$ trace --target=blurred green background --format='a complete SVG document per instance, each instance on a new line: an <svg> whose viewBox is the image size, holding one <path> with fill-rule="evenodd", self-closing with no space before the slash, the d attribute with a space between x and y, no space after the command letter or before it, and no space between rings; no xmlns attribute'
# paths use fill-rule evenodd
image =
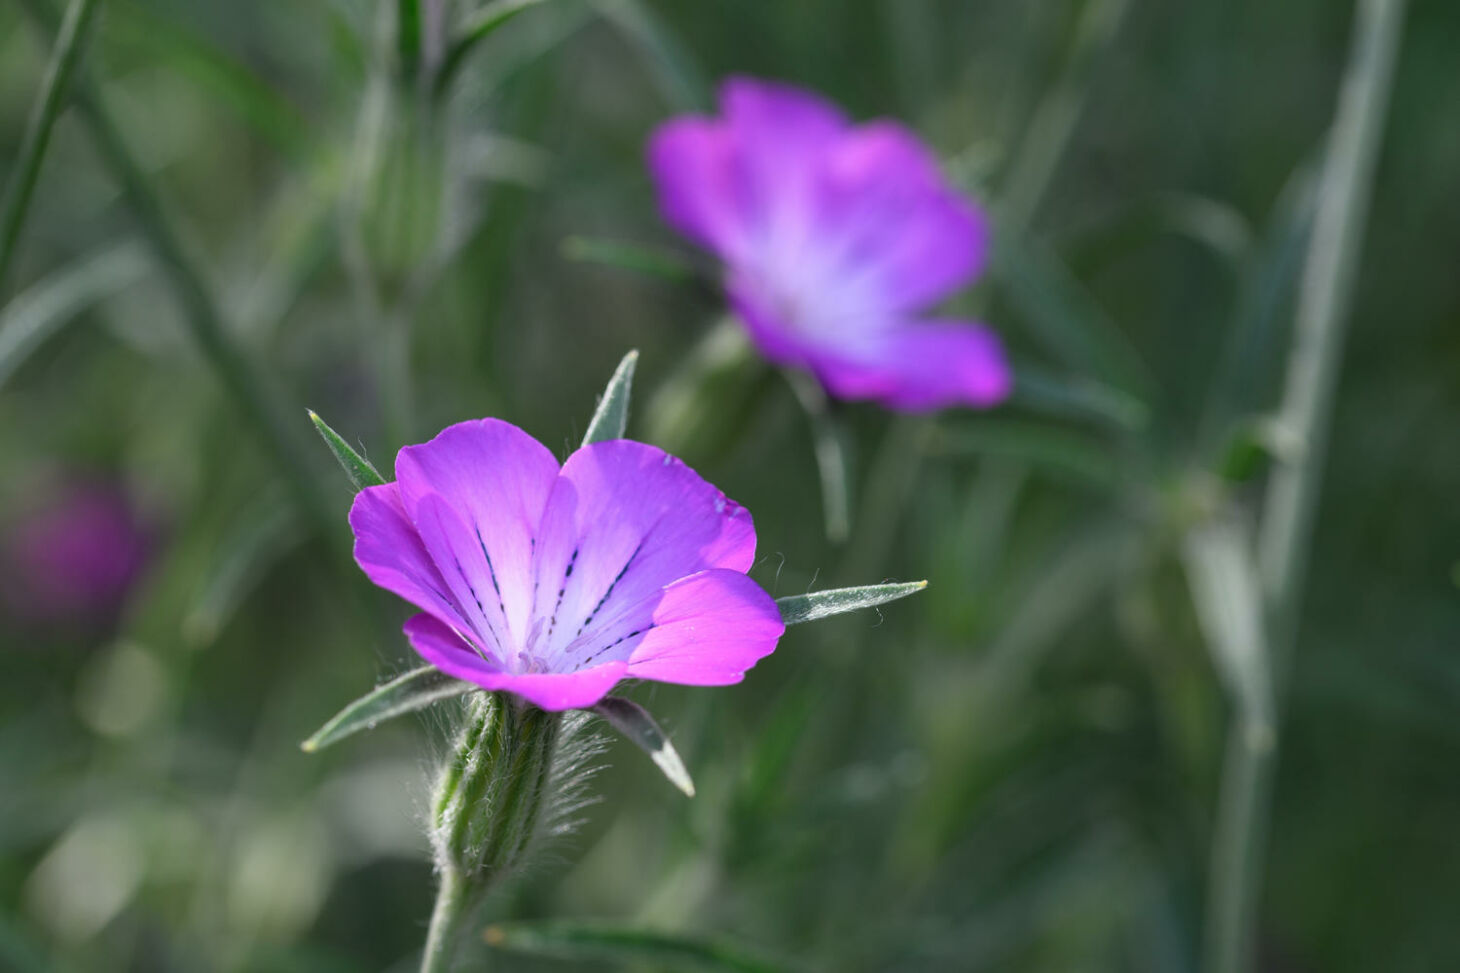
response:
<svg viewBox="0 0 1460 973"><path fill-rule="evenodd" d="M387 470L396 449L467 417L503 416L566 455L622 353L642 350L630 434L673 449L755 514L763 559L753 574L774 593L926 576L928 591L883 609L794 629L741 686L717 691L645 685L632 692L669 728L701 791L687 802L632 747L614 740L579 834L492 903L487 920L589 920L718 940L798 970L1198 970L1228 704L1197 623L1181 558L1186 531L1214 506L1251 513L1267 476L1259 420L1278 404L1313 193L1354 26L1344 1L550 0L528 6L470 50L450 83L430 93L434 19L426 17L425 67L399 53L392 2L105 0L84 51L77 92L104 108L134 168L131 191L95 114L71 108L58 121L0 297L0 518L6 552L0 648L0 968L19 970L411 970L429 912L432 880L418 820L449 711L396 721L313 756L296 745L342 705L413 659L398 630L406 610L347 561L349 487L307 423L308 405ZM1258 926L1259 968L1276 972L1460 969L1460 653L1460 426L1459 5L1416 0L1410 6L1374 187L1283 728ZM721 304L706 280L663 271L698 259L659 222L641 153L648 131L673 113L712 106L713 82L735 72L818 88L860 118L890 114L918 129L997 219L999 258L957 308L995 324L1015 354L1021 382L1014 402L990 413L893 418L867 405L837 407L851 498L851 540L827 541L814 429L791 387L713 331ZM145 536L145 569L120 604L47 602L22 539L80 490L123 491ZM42 0L0 6L0 173L13 171L62 11ZM253 367L298 459L292 481L196 330L210 319ZM563 961L475 948L465 969L681 969L688 961L645 956ZM424 4L458 30L476 6ZM158 259L159 226L178 235L176 254Z"/></svg>

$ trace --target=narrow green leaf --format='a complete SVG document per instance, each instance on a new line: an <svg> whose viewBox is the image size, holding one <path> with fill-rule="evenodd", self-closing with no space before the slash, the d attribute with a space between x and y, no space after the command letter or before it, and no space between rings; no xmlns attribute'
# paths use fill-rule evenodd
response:
<svg viewBox="0 0 1460 973"><path fill-rule="evenodd" d="M206 272L183 241L151 179L129 147L93 80L81 71L75 79L74 102L102 160L117 181L142 232L152 246L183 310L191 336L244 417L252 424L277 461L300 505L322 529L334 524L333 513L312 472L307 449L288 417L287 395L231 330ZM26 12L43 31L53 30L57 19L47 0L20 0Z"/></svg>
<svg viewBox="0 0 1460 973"><path fill-rule="evenodd" d="M606 697L592 708L593 712L601 717L625 737L646 752L671 782L688 797L695 796L695 787L680 757L665 733L645 709L633 701L618 697Z"/></svg>
<svg viewBox="0 0 1460 973"><path fill-rule="evenodd" d="M483 934L484 941L495 949L578 962L592 961L651 966L655 968L689 969L722 973L783 973L793 967L756 955L742 946L719 939L692 937L600 923L549 921L500 923L487 927Z"/></svg>
<svg viewBox="0 0 1460 973"><path fill-rule="evenodd" d="M1014 364L1015 387L1009 403L1039 413L1096 422L1128 432L1140 432L1150 424L1150 410L1143 402L1113 387L1078 376L1057 374L1030 363L1016 360Z"/></svg>
<svg viewBox="0 0 1460 973"><path fill-rule="evenodd" d="M1235 516L1223 514L1188 531L1181 551L1198 621L1217 669L1232 696L1251 724L1270 729L1272 712L1271 672L1265 632L1264 608L1256 559L1248 530Z"/></svg>
<svg viewBox="0 0 1460 973"><path fill-rule="evenodd" d="M1138 563L1139 539L1125 519L1101 517L1054 540L1046 554L1038 555L1038 567L1024 574L1011 576L994 596L1003 616L992 620L989 630L993 635L979 660L980 681L992 690L1012 698L1026 686L1033 673L1071 629L1085 621L1102 601L1110 598L1112 591L1129 577Z"/></svg>
<svg viewBox="0 0 1460 973"><path fill-rule="evenodd" d="M742 325L727 316L706 332L702 338L655 390L642 415L645 439L694 465L724 453L743 436L770 398L771 386L778 380L773 370L755 353Z"/></svg>
<svg viewBox="0 0 1460 973"><path fill-rule="evenodd" d="M695 266L687 259L674 251L637 244L575 236L570 236L563 241L562 254L566 259L593 263L679 282L695 280L698 275Z"/></svg>
<svg viewBox="0 0 1460 973"><path fill-rule="evenodd" d="M374 728L379 722L423 709L435 703L462 695L478 688L473 684L456 679L431 666L424 666L399 676L349 704L300 746L306 752L316 752L362 730Z"/></svg>
<svg viewBox="0 0 1460 973"><path fill-rule="evenodd" d="M1003 457L1022 461L1101 487L1114 486L1120 479L1119 463L1108 446L1083 435L1043 423L993 418L983 418L940 428L933 443L933 450L947 454Z"/></svg>
<svg viewBox="0 0 1460 973"><path fill-rule="evenodd" d="M1155 383L1136 349L1053 250L1026 239L1022 241L1007 233L998 236L993 272L1001 282L1011 305L1031 335L1053 356L1078 373L1111 386L1142 401Z"/></svg>
<svg viewBox="0 0 1460 973"><path fill-rule="evenodd" d="M637 350L631 350L622 359L611 378L598 404L583 440L583 445L609 440L623 438L626 430L633 378L639 354Z"/></svg>
<svg viewBox="0 0 1460 973"><path fill-rule="evenodd" d="M329 447L357 490L372 486L382 485L387 482L368 460L363 458L314 412L310 410L308 414L322 438Z"/></svg>
<svg viewBox="0 0 1460 973"><path fill-rule="evenodd" d="M216 560L203 571L196 598L182 623L183 637L194 646L206 646L216 638L265 576L304 539L304 530L295 509L283 501L277 490L265 491L240 514L238 520L219 541Z"/></svg>
<svg viewBox="0 0 1460 973"><path fill-rule="evenodd" d="M111 0L106 27L109 40L144 52L147 62L185 77L190 86L235 113L244 124L292 161L303 162L312 143L313 129L296 104L256 73L250 65L210 39L183 24L182 20L155 12L149 4Z"/></svg>
<svg viewBox="0 0 1460 973"><path fill-rule="evenodd" d="M1194 194L1160 192L1147 197L1135 199L1093 225L1065 238L1063 248L1071 266L1079 269L1078 276L1089 279L1091 270L1166 235L1183 239L1205 251L1234 278L1240 278L1251 257L1254 241L1254 232L1248 221L1235 207L1221 201Z"/></svg>
<svg viewBox="0 0 1460 973"><path fill-rule="evenodd" d="M29 204L56 119L67 103L67 92L81 54L90 24L98 4L96 0L72 0L61 24L48 67L13 169L0 202L0 283L4 277L13 256L15 244L29 208Z"/></svg>
<svg viewBox="0 0 1460 973"><path fill-rule="evenodd" d="M476 11L450 46L435 79L435 90L438 98L449 91L451 83L467 58L478 44L523 11L544 1L542 0L498 0Z"/></svg>
<svg viewBox="0 0 1460 973"><path fill-rule="evenodd" d="M927 580L907 583L896 583L836 589L780 598L776 600L784 622L788 625L806 622L860 609L873 607L909 596L927 587Z"/></svg>
<svg viewBox="0 0 1460 973"><path fill-rule="evenodd" d="M33 351L90 305L103 300L141 278L149 268L149 260L137 244L125 244L85 258L47 276L13 298L0 312L0 387Z"/></svg>
<svg viewBox="0 0 1460 973"><path fill-rule="evenodd" d="M1207 441L1222 437L1233 422L1246 422L1252 413L1265 408L1269 391L1278 381L1284 359L1282 344L1288 336L1286 316L1300 276L1311 235L1317 196L1315 164L1310 160L1298 165L1289 176L1270 213L1261 241L1244 267L1240 294L1215 367L1204 410L1203 424Z"/></svg>
<svg viewBox="0 0 1460 973"><path fill-rule="evenodd" d="M1094 88L1091 77L1109 51L1132 4L1129 0L1090 0L1069 11L1075 20L1066 27L1072 34L1055 77L1030 114L1018 146L1006 162L1002 215L1008 229L1018 231L1029 226L1060 164L1083 115L1090 91Z"/></svg>
<svg viewBox="0 0 1460 973"><path fill-rule="evenodd" d="M710 87L703 72L685 46L647 4L637 0L590 0L592 7L606 20L615 26L642 54L652 75L667 103L678 111L694 111L708 109Z"/></svg>

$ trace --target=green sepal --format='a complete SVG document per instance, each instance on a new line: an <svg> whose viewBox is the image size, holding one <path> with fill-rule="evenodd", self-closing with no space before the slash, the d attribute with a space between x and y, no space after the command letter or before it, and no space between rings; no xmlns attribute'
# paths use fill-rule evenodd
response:
<svg viewBox="0 0 1460 973"><path fill-rule="evenodd" d="M599 402L583 439L584 446L603 441L623 438L626 430L633 378L639 354L637 350L632 350L624 356L611 378Z"/></svg>
<svg viewBox="0 0 1460 973"><path fill-rule="evenodd" d="M669 739L646 709L630 700L618 697L606 697L592 707L592 712L600 716L626 738L645 751L669 780L688 797L695 796L695 787L681 759Z"/></svg>
<svg viewBox="0 0 1460 973"><path fill-rule="evenodd" d="M807 622L843 613L876 606L906 597L927 587L928 581L919 581L835 589L785 597L775 600L785 625Z"/></svg>
<svg viewBox="0 0 1460 973"><path fill-rule="evenodd" d="M368 460L363 458L316 413L311 410L308 414L319 433L331 450L357 491L372 486L379 486L387 482Z"/></svg>
<svg viewBox="0 0 1460 973"><path fill-rule="evenodd" d="M373 728L382 721L423 709L440 701L456 697L477 689L474 684L455 679L432 666L424 666L395 678L349 704L308 739L300 744L305 753L318 751L362 730Z"/></svg>

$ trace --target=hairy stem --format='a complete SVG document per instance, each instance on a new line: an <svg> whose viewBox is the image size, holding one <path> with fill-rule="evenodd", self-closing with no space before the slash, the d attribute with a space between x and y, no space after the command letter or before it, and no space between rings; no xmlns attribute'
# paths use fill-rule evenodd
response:
<svg viewBox="0 0 1460 973"><path fill-rule="evenodd" d="M468 884L461 872L454 867L448 866L440 869L438 891L429 926L420 973L446 973L450 968L460 924L468 910Z"/></svg>

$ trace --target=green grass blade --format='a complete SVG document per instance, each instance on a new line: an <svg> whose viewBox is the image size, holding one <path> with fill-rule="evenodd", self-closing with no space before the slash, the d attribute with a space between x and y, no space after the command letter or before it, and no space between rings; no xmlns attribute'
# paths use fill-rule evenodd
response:
<svg viewBox="0 0 1460 973"><path fill-rule="evenodd" d="M603 18L615 26L641 53L666 102L676 111L702 111L710 106L710 87L703 72L685 46L648 6L639 0L590 0L593 7Z"/></svg>
<svg viewBox="0 0 1460 973"><path fill-rule="evenodd" d="M784 622L789 625L807 622L860 609L873 607L909 596L927 587L928 581L906 582L837 589L785 597L776 600Z"/></svg>
<svg viewBox="0 0 1460 973"><path fill-rule="evenodd" d="M632 350L625 355L617 367L599 401L582 443L585 446L602 441L623 438L626 430L634 374L639 355L638 350Z"/></svg>
<svg viewBox="0 0 1460 973"><path fill-rule="evenodd" d="M447 93L456 75L477 45L524 10L543 2L543 0L498 0L476 11L458 36L451 44L437 73L434 83L436 96L440 97Z"/></svg>
<svg viewBox="0 0 1460 973"><path fill-rule="evenodd" d="M649 713L635 702L619 697L606 697L591 709L626 738L645 751L670 781L689 798L695 796L695 787L687 770L668 737Z"/></svg>
<svg viewBox="0 0 1460 973"><path fill-rule="evenodd" d="M1120 466L1108 445L1080 434L1044 423L988 418L946 425L937 431L930 447L933 452L958 456L997 456L1021 461L1099 487L1112 487L1120 481Z"/></svg>
<svg viewBox="0 0 1460 973"><path fill-rule="evenodd" d="M672 251L635 244L576 236L571 236L564 240L562 252L565 259L595 263L676 282L694 281L699 275L691 261Z"/></svg>
<svg viewBox="0 0 1460 973"><path fill-rule="evenodd" d="M144 251L134 243L127 243L85 258L49 275L16 296L0 312L0 388L31 353L86 308L107 298L143 277L151 265Z"/></svg>
<svg viewBox="0 0 1460 973"><path fill-rule="evenodd" d="M249 597L285 556L294 550L304 538L297 513L292 506L282 502L278 490L271 489L264 492L243 511L238 520L220 539L215 561L203 571L196 598L183 620L182 635L192 646L200 648L210 645L239 611Z"/></svg>
<svg viewBox="0 0 1460 973"><path fill-rule="evenodd" d="M1022 324L1052 357L1079 373L1116 388L1140 401L1150 400L1149 390L1155 385L1146 366L1132 344L1053 251L1028 239L1020 240L1010 233L997 233L993 268L1013 309L1018 312Z"/></svg>
<svg viewBox="0 0 1460 973"><path fill-rule="evenodd" d="M1132 3L1128 0L1089 0L1080 6L1073 27L1073 37L1057 76L1032 113L1017 150L1011 155L1002 196L1005 221L1017 231L1028 227L1054 176L1083 114L1096 69L1113 45Z"/></svg>
<svg viewBox="0 0 1460 973"><path fill-rule="evenodd" d="M245 63L207 37L136 2L112 2L107 21L108 38L120 44L139 49L150 61L186 79L192 87L231 110L248 127L291 161L303 162L314 140L310 122L292 101Z"/></svg>
<svg viewBox="0 0 1460 973"><path fill-rule="evenodd" d="M328 531L337 522L316 481L306 447L287 418L286 395L242 346L228 326L206 273L185 245L150 178L133 154L92 80L83 73L76 78L74 102L105 165L117 181L144 236L159 259L182 309L190 334L223 387L273 455L298 504L322 530ZM44 0L21 0L26 12L43 31L55 29L55 13Z"/></svg>
<svg viewBox="0 0 1460 973"><path fill-rule="evenodd" d="M301 743L301 749L310 753L318 751L360 731L373 728L382 721L421 710L438 702L465 694L478 688L473 684L456 679L431 666L424 666L399 676L349 704L308 739Z"/></svg>
<svg viewBox="0 0 1460 973"><path fill-rule="evenodd" d="M396 29L397 53L403 78L413 79L419 70L422 50L422 20L419 0L396 0Z"/></svg>
<svg viewBox="0 0 1460 973"><path fill-rule="evenodd" d="M579 962L597 961L656 968L707 971L711 973L781 973L793 968L754 954L742 946L717 939L699 938L600 923L550 921L501 923L487 927L482 938L491 946L499 950Z"/></svg>
<svg viewBox="0 0 1460 973"><path fill-rule="evenodd" d="M1015 386L1009 403L1037 413L1092 422L1129 433L1142 432L1150 424L1150 409L1139 400L1119 390L1089 379L1057 373L1018 359L1014 362Z"/></svg>
<svg viewBox="0 0 1460 973"><path fill-rule="evenodd" d="M382 485L387 482L371 463L360 455L316 413L311 410L308 414L315 427L342 467L357 491L368 487Z"/></svg>
<svg viewBox="0 0 1460 973"><path fill-rule="evenodd" d="M82 52L89 27L98 5L97 0L72 0L62 21L49 64L17 158L0 205L0 284L4 281L30 202L55 122L67 101L67 92Z"/></svg>

